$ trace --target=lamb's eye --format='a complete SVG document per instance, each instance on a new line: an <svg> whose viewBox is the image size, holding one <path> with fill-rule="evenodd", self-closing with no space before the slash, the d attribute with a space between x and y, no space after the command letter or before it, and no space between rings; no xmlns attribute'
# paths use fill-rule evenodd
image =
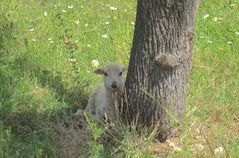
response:
<svg viewBox="0 0 239 158"><path fill-rule="evenodd" d="M109 76L108 75L105 71L104 74L105 76Z"/></svg>
<svg viewBox="0 0 239 158"><path fill-rule="evenodd" d="M122 72L120 72L119 75L120 77L122 74Z"/></svg>

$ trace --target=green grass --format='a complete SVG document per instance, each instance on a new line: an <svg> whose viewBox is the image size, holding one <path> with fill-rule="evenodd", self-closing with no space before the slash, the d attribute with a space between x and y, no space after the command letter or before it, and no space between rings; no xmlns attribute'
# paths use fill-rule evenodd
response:
<svg viewBox="0 0 239 158"><path fill-rule="evenodd" d="M58 149L52 136L44 122L64 119L65 115L85 106L89 94L96 85L102 80L93 74L94 66L90 63L94 59L98 60L101 67L110 62L127 65L133 37L136 6L136 1L104 0L99 1L79 0L68 1L64 0L59 1L53 0L0 0L0 157L59 157ZM195 111L187 119L187 125L184 129L184 137L180 146L184 149L182 153L176 154L169 150L165 157L212 157L212 150L222 145L226 151L223 156L239 157L239 82L239 35L235 34L239 31L239 0L231 0L236 5L232 7L227 0L203 0L197 14L194 44L193 65L187 102L188 113ZM120 150L128 154L141 151L136 147L124 144L135 137L126 135L122 139ZM192 151L195 143L205 145L203 152ZM116 7L118 10L111 10L110 6ZM204 19L205 14L209 14L208 18ZM195 135L203 138L194 139ZM194 111L195 106L199 108ZM107 38L102 37L107 34Z"/></svg>

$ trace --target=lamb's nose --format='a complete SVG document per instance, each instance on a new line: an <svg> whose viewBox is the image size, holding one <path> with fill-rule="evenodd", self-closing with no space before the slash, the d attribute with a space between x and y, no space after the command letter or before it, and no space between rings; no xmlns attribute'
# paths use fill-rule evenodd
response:
<svg viewBox="0 0 239 158"><path fill-rule="evenodd" d="M117 83L114 81L113 80L111 87L115 89L116 87L117 89Z"/></svg>

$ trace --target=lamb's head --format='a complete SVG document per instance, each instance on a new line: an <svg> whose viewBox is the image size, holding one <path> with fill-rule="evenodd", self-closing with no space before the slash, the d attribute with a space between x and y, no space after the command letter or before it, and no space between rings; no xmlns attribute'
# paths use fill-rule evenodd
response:
<svg viewBox="0 0 239 158"><path fill-rule="evenodd" d="M121 88L124 83L123 79L122 78L122 73L127 69L117 64L110 63L112 64L108 64L105 68L97 68L95 71L96 74L100 74L104 75L104 86L108 89L112 90L114 92L118 90L120 88Z"/></svg>

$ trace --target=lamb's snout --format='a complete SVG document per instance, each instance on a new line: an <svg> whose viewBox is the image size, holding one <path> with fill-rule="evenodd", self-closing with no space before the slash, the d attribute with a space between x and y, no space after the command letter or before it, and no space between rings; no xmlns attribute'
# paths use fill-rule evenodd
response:
<svg viewBox="0 0 239 158"><path fill-rule="evenodd" d="M115 89L117 88L117 82L115 81L113 81L111 85L112 88Z"/></svg>

